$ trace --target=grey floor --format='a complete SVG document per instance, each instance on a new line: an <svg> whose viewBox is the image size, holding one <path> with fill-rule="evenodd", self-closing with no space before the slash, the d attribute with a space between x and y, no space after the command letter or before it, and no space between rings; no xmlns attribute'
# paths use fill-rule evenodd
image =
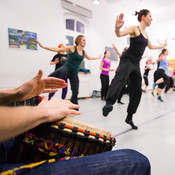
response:
<svg viewBox="0 0 175 175"><path fill-rule="evenodd" d="M102 108L106 102L100 100L100 98L93 98L89 99L79 100L81 115L74 117L79 120L105 129L112 132L113 135L116 139L116 144L113 148L113 150L127 148L134 149L142 153L147 156L151 163L151 167L152 175L175 175L175 106L174 102L175 96L175 92L170 91L166 94L163 94L162 99L163 97L164 102L160 102L148 92L142 94L142 99L136 114L135 114L133 119L135 124L138 125L138 130L132 130L129 125L124 122L127 113L126 113L128 101L128 95L124 95L122 100L126 105L121 105L117 103L114 104L114 108L112 112L106 117L102 117Z"/></svg>

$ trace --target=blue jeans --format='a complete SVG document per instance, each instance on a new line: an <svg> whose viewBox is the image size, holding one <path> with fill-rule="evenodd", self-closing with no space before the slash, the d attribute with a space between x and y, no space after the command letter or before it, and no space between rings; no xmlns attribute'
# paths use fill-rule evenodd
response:
<svg viewBox="0 0 175 175"><path fill-rule="evenodd" d="M150 164L149 160L145 156L138 152L134 150L128 149L123 149L121 150L111 151L92 155L80 158L74 159L64 160L51 163L46 163L32 169L28 169L25 173L22 174L29 175L45 175L43 174L50 175L104 175L150 175ZM21 164L4 164L1 168L1 172L23 165Z"/></svg>

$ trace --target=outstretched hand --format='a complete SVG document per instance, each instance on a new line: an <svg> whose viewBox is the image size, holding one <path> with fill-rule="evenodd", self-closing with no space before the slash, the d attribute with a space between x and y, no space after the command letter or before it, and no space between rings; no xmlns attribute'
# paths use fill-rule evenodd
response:
<svg viewBox="0 0 175 175"><path fill-rule="evenodd" d="M112 45L113 49L116 49L115 45L113 43Z"/></svg>
<svg viewBox="0 0 175 175"><path fill-rule="evenodd" d="M35 40L41 48L45 47L37 40Z"/></svg>
<svg viewBox="0 0 175 175"><path fill-rule="evenodd" d="M163 46L166 47L167 45L167 39L166 39Z"/></svg>
<svg viewBox="0 0 175 175"><path fill-rule="evenodd" d="M121 28L123 26L124 22L123 17L124 19L124 14L122 13L118 16L117 17L115 25L115 28L116 30Z"/></svg>
<svg viewBox="0 0 175 175"><path fill-rule="evenodd" d="M57 88L63 88L67 86L67 85L64 80L52 77L50 77L42 78L43 74L43 71L41 70L39 70L38 74L32 79L26 82L21 86L17 88L17 96L18 100L22 101L28 99L29 99L42 93L53 93L57 91Z"/></svg>
<svg viewBox="0 0 175 175"><path fill-rule="evenodd" d="M102 55L98 55L100 56L96 58L98 59L101 59L102 57Z"/></svg>

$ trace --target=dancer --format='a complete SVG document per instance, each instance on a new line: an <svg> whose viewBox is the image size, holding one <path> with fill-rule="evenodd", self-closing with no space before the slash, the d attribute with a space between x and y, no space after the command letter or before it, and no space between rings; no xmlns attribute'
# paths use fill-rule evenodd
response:
<svg viewBox="0 0 175 175"><path fill-rule="evenodd" d="M161 98L162 91L165 86L166 82L167 84L168 78L168 77L165 72L169 64L170 65L174 65L175 63L171 63L171 62L167 60L167 56L169 53L167 49L163 49L160 55L159 54L159 59L156 61L159 62L159 66L157 70L155 71L154 76L154 81L152 93L153 97L154 95L154 91L157 85L158 85L157 91L158 95L158 100L162 102L163 102L162 97Z"/></svg>
<svg viewBox="0 0 175 175"><path fill-rule="evenodd" d="M157 76L156 77L157 71L159 68L160 62L160 58L162 55L162 53L163 55L166 50L164 48L160 54L159 54L158 58L155 63L157 63L157 68L155 72L154 73L154 80L155 80ZM153 97L155 97L154 92L154 88L152 88L152 92L151 93ZM158 96L158 93L157 94Z"/></svg>
<svg viewBox="0 0 175 175"><path fill-rule="evenodd" d="M67 52L68 54L68 59L66 63L61 67L49 75L50 77L69 78L71 86L72 93L71 102L75 104L78 104L78 98L79 84L79 80L78 75L79 67L85 56L88 60L91 60L100 59L101 57L102 56L96 57L89 57L85 51L82 49L85 47L86 43L85 37L82 35L80 35L76 37L75 42L76 46L67 46L63 48L52 48L43 46L40 42L37 41L37 42L41 48L43 48L47 50L58 52Z"/></svg>
<svg viewBox="0 0 175 175"><path fill-rule="evenodd" d="M50 65L55 65L55 70L56 70L65 64L67 60L67 54L64 53L66 52L58 52L53 58L50 63ZM66 98L67 90L68 89L67 86L66 87L62 89L62 99L65 99ZM55 93L49 93L49 97L48 98L49 100L53 97ZM66 47L62 44L59 44L58 47L59 48L63 48ZM67 84L67 78L60 78L63 79Z"/></svg>
<svg viewBox="0 0 175 175"><path fill-rule="evenodd" d="M125 84L121 91L118 98L117 103L121 104L125 104L122 102L121 101L121 100L125 92L126 87L127 85L128 87L128 83L126 83L126 85ZM129 47L125 47L122 53L119 52L117 48L116 48L114 44L112 45L114 49L117 53L117 55L118 53L120 60L122 55L128 48ZM116 73L117 75L118 69L118 68L117 66Z"/></svg>
<svg viewBox="0 0 175 175"><path fill-rule="evenodd" d="M147 91L148 84L149 86L148 75L150 70L152 70L151 65L153 65L154 64L151 59L149 59L146 61L146 65L144 69L144 72L143 76L144 82L142 86L142 87L145 86L144 90L142 91L145 92Z"/></svg>
<svg viewBox="0 0 175 175"><path fill-rule="evenodd" d="M166 82L165 89L164 93L167 93L171 87L172 89L173 87L174 86L172 77L173 75L173 70L171 66L172 65L168 65L166 72L165 72L168 77L168 81Z"/></svg>
<svg viewBox="0 0 175 175"><path fill-rule="evenodd" d="M109 59L110 57L110 53L109 51L105 51L104 53L104 57L101 62L100 66L101 74L100 73L101 84L102 88L101 86L101 100L105 100L108 89L109 83L109 71L113 71L115 70L110 68L111 66L111 60Z"/></svg>
<svg viewBox="0 0 175 175"><path fill-rule="evenodd" d="M138 15L138 21L140 22L139 26L132 26L122 31L119 29L123 26L124 22L123 17L124 19L124 14L120 14L118 18L117 16L115 27L116 36L121 37L126 35L130 35L130 45L128 49L123 53L121 58L120 61L117 76L116 74L114 78L112 81L107 94L106 100L106 104L103 108L103 115L106 116L112 111L113 107L113 105L118 97L121 91L121 90L126 83L129 78L129 87L130 89L129 94L130 96L128 109L127 110L128 114L125 121L128 124L134 129L137 129L138 127L134 125L133 120L132 122L133 114L135 113L140 102L142 92L141 89L141 80L142 80L140 72L139 63L141 59L145 49L147 46L151 49L159 49L163 48L167 45L165 40L165 42L163 46L156 46L152 45L148 38L146 31L145 32L146 27L150 26L151 24L152 19L151 14L149 10L144 9L139 12L136 12L136 15Z"/></svg>

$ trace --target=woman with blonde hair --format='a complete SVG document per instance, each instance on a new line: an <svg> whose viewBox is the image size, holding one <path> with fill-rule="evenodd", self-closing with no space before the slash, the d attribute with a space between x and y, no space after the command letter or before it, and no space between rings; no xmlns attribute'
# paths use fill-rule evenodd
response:
<svg viewBox="0 0 175 175"><path fill-rule="evenodd" d="M100 59L101 56L97 57L92 57L88 56L86 52L82 49L86 46L86 41L84 36L82 35L78 35L75 40L75 45L77 46L66 46L63 48L56 48L46 47L41 44L41 43L37 41L40 47L50 51L61 52L67 52L68 54L68 59L66 63L61 67L49 75L49 77L66 78L66 77L69 78L72 92L71 102L75 104L78 104L78 98L79 84L79 80L78 75L79 67L85 56L88 60L91 60Z"/></svg>

